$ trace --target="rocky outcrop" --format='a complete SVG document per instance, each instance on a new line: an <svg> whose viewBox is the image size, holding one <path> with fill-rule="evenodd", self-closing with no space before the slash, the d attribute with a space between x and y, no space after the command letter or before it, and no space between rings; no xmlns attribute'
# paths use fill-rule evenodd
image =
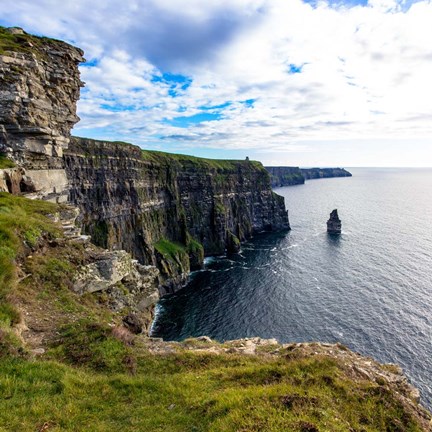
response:
<svg viewBox="0 0 432 432"><path fill-rule="evenodd" d="M338 215L337 209L336 209L331 212L329 220L327 222L327 232L330 234L341 234L341 229L342 225Z"/></svg>
<svg viewBox="0 0 432 432"><path fill-rule="evenodd" d="M204 256L223 253L234 244L249 238L254 232L289 229L289 224L283 198L271 191L268 174L260 163L251 161L220 161L145 151L135 146L123 143L97 141L73 137L64 156L67 174L70 182L70 201L79 206L82 213L81 224L97 245L112 249L123 249L129 252L142 263L156 265L160 268L170 292L174 291L184 283L192 262L198 268Z"/></svg>
<svg viewBox="0 0 432 432"><path fill-rule="evenodd" d="M343 168L311 168L303 169L302 167L301 171L303 175L306 180L311 179L329 178L338 177L350 177L353 175Z"/></svg>
<svg viewBox="0 0 432 432"><path fill-rule="evenodd" d="M126 321L139 323L140 333L149 331L153 316L153 309L159 298L159 271L156 267L142 265L128 253L123 250L111 251L99 248L89 242L89 237L81 234L81 229L74 223L81 212L77 207L62 204L57 212L48 216L55 222L60 223L63 229L65 241L58 241L64 248L71 247L77 243L83 244L82 265L74 269L71 289L80 295L95 293L106 306L113 311L122 315L127 311Z"/></svg>
<svg viewBox="0 0 432 432"><path fill-rule="evenodd" d="M269 172L271 181L271 185L273 188L278 187L290 186L297 185L305 183L305 179L302 172L299 167L264 167Z"/></svg>
<svg viewBox="0 0 432 432"><path fill-rule="evenodd" d="M78 64L83 61L83 52L79 49L60 41L32 36L17 28L7 29L0 27L0 153L4 154L25 171L26 180L23 186L22 192L38 191L43 196L53 193L60 197L66 198L67 180L64 169L63 150L68 147L71 129L79 119L76 114L76 104L82 84L79 77Z"/></svg>

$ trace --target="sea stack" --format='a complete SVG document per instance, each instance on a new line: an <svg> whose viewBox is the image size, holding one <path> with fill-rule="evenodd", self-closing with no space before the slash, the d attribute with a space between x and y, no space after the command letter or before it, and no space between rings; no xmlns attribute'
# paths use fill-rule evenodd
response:
<svg viewBox="0 0 432 432"><path fill-rule="evenodd" d="M327 222L327 232L330 234L341 234L341 221L339 218L338 214L337 209L335 209L331 212L329 220Z"/></svg>

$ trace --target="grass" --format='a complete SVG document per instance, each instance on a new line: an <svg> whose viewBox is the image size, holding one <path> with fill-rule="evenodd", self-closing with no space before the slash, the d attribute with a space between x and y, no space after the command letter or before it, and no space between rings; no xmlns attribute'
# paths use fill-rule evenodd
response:
<svg viewBox="0 0 432 432"><path fill-rule="evenodd" d="M12 305L8 302L8 297L16 283L17 277L17 261L23 258L25 252L36 246L37 242L43 235L47 237L53 237L60 236L60 232L56 224L46 217L47 214L56 212L57 208L55 204L39 201L35 201L20 197L14 196L7 193L0 193L0 322L7 326L15 324L19 316Z"/></svg>
<svg viewBox="0 0 432 432"><path fill-rule="evenodd" d="M46 57L42 49L47 44L63 44L65 43L51 38L34 36L26 33L22 34L10 34L5 27L0 26L0 55L9 52L13 52L32 53L41 56Z"/></svg>
<svg viewBox="0 0 432 432"><path fill-rule="evenodd" d="M15 163L6 157L6 155L2 153L0 153L0 169L14 168L15 167Z"/></svg>
<svg viewBox="0 0 432 432"><path fill-rule="evenodd" d="M158 242L154 244L155 249L164 257L171 260L176 261L178 256L185 254L186 250L182 244L176 242L172 242L164 238L158 241Z"/></svg>
<svg viewBox="0 0 432 432"><path fill-rule="evenodd" d="M207 169L205 170L211 169L219 171L238 171L239 165L257 170L262 170L264 169L261 163L257 161L235 160L227 160L203 158L187 155L162 152L158 151L142 150L142 159L160 163L168 163L177 162L183 164L191 164L198 168Z"/></svg>
<svg viewBox="0 0 432 432"><path fill-rule="evenodd" d="M142 353L137 360L136 370L131 373L124 364L123 353L119 347L103 347L101 351L113 353L112 357L125 372L113 372L112 365L108 372L70 366L53 361L32 361L9 359L0 361L0 425L8 425L8 431L32 431L36 430L63 431L105 431L109 430L191 432L264 431L268 432L291 431L307 432L316 431L421 431L419 427L394 396L385 387L366 381L352 381L344 375L343 368L334 360L322 357L292 359L282 357L199 354L195 352L183 352L158 356ZM106 334L95 327L96 340L92 336L79 340L95 346L106 342Z"/></svg>
<svg viewBox="0 0 432 432"><path fill-rule="evenodd" d="M70 282L77 266L86 262L86 252L82 245L72 245L61 239L58 226L45 215L58 211L56 205L0 193L0 275L1 280L0 339L0 431L107 431L111 430L189 432L240 432L389 431L422 431L415 419L399 400L385 379L377 382L352 376L344 360L320 355L306 355L281 348L278 355L270 355L266 349L256 356L241 355L234 352L217 354L206 352L212 342L187 340L183 345L168 349L162 344L158 355L150 353L148 342L139 337L130 339L118 332L118 317L98 303L96 295L78 296L70 290ZM43 358L30 358L23 349L21 342L10 329L21 318L13 303L24 309L27 323L36 320L39 331L49 336ZM188 247L162 239L155 246L161 254L173 258L186 255ZM188 248L199 249L199 244L190 238ZM19 282L18 272L29 276ZM216 345L221 352L225 345Z"/></svg>

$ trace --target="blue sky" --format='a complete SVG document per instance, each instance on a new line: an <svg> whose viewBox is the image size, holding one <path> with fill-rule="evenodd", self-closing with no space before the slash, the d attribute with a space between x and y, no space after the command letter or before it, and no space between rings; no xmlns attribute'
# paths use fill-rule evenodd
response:
<svg viewBox="0 0 432 432"><path fill-rule="evenodd" d="M353 1L289 0L220 0L212 2L184 0L181 9L175 0L93 0L90 9L88 1L60 2L53 0L2 0L1 25L22 27L29 32L63 39L84 49L87 62L81 66L82 79L86 82L77 108L81 120L74 128L73 134L95 138L130 141L143 147L210 157L235 158L251 157L272 165L329 166L432 166L432 9L431 0L411 2L388 0Z"/></svg>

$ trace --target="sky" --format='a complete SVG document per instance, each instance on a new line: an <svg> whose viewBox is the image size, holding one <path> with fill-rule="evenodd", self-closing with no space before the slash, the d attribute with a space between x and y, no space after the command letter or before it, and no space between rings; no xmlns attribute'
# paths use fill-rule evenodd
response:
<svg viewBox="0 0 432 432"><path fill-rule="evenodd" d="M127 141L145 148L217 158L258 159L266 165L325 166L432 166L432 0L408 1L382 0L181 0L77 0L60 2L56 0L1 0L0 25L21 27L30 33L62 39L83 49L87 61L80 66L82 80L86 83L78 105L79 122L72 131L74 135L101 139Z"/></svg>

